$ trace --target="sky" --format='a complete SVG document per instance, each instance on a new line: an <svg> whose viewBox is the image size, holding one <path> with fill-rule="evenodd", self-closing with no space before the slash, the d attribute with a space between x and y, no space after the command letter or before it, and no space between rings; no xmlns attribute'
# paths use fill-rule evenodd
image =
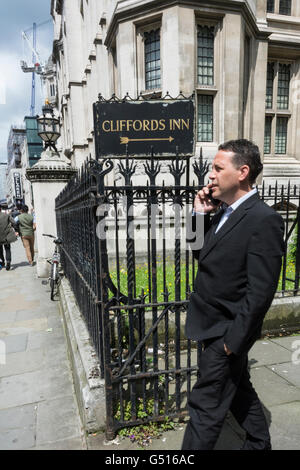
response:
<svg viewBox="0 0 300 470"><path fill-rule="evenodd" d="M32 26L35 21L37 25L37 50L43 62L47 62L52 50L53 33L52 18L50 14L51 0L0 0L0 162L7 162L7 141L11 124L23 124L24 116L30 115L31 93L32 74L22 72L20 64L20 60L26 60L28 64L32 61L32 53L29 47L22 38L21 31L27 31L28 38L32 41ZM40 114L44 98L41 85L40 77L36 74L36 105L35 114ZM45 23L48 19L49 22L38 27L40 23Z"/></svg>

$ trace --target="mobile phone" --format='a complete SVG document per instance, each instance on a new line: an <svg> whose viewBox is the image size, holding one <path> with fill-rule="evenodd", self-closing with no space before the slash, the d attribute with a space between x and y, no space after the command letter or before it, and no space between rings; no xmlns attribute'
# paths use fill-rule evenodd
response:
<svg viewBox="0 0 300 470"><path fill-rule="evenodd" d="M209 192L209 197L212 203L212 204L218 206L221 201L217 199L214 199L212 196L212 189L210 189Z"/></svg>

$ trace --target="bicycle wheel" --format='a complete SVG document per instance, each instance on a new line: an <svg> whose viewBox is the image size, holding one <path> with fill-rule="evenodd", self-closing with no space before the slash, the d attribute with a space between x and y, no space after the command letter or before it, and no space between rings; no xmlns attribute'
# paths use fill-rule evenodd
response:
<svg viewBox="0 0 300 470"><path fill-rule="evenodd" d="M53 263L51 269L50 286L51 292L50 297L52 301L54 301L54 297L55 285L57 282L57 264L55 263Z"/></svg>

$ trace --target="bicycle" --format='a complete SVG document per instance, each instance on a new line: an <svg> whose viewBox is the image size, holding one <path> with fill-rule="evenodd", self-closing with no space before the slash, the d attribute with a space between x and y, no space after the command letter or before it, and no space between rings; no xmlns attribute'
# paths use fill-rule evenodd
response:
<svg viewBox="0 0 300 470"><path fill-rule="evenodd" d="M52 243L55 243L55 249L51 259L47 260L51 265L51 271L49 281L50 279L50 297L52 301L54 301L55 289L58 285L59 280L60 276L59 275L60 253L60 245L62 244L62 240L52 235L46 234L41 234L44 236L49 237L54 239Z"/></svg>

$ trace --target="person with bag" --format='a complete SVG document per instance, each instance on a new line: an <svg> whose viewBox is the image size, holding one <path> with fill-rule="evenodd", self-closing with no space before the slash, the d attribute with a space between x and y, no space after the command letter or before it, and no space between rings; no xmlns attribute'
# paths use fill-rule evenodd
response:
<svg viewBox="0 0 300 470"><path fill-rule="evenodd" d="M34 266L34 232L36 229L36 225L33 216L30 214L28 214L28 205L23 205L20 210L21 212L14 220L18 227L18 231L21 237L28 261L31 266Z"/></svg>
<svg viewBox="0 0 300 470"><path fill-rule="evenodd" d="M2 208L0 205L0 271L4 267L6 267L6 270L10 270L11 264L11 249L10 244L16 241L17 238L14 227L15 227L14 220L9 214L2 212ZM3 246L5 251L5 256L4 258Z"/></svg>

